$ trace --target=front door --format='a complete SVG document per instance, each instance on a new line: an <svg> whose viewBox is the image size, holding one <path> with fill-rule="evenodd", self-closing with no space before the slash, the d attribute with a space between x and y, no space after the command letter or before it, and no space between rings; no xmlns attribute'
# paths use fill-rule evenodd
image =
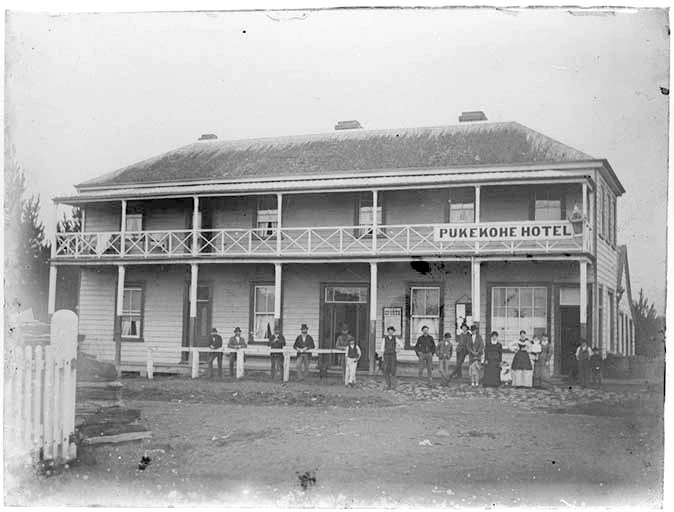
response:
<svg viewBox="0 0 674 512"><path fill-rule="evenodd" d="M361 350L362 355L358 365L358 369L367 369L369 365L369 319L368 296L369 290L368 285L324 285L321 290L322 294L321 301L323 305L321 313L322 336L320 342L320 348L334 348L336 340L345 325L349 332L355 339ZM336 364L337 360L336 355L332 360L332 364Z"/></svg>
<svg viewBox="0 0 674 512"><path fill-rule="evenodd" d="M579 345L580 333L580 310L579 306L559 306L560 320L561 359L561 374L568 374L571 354L575 354L576 349Z"/></svg>
<svg viewBox="0 0 674 512"><path fill-rule="evenodd" d="M209 343L209 337L212 327L212 290L210 284L199 284L197 288L197 297L195 327L195 346L200 347L206 347ZM186 328L183 346L189 346L189 293L189 284L186 291L185 324ZM200 360L207 360L207 354L201 354ZM187 361L188 355L184 352L182 358L183 361Z"/></svg>

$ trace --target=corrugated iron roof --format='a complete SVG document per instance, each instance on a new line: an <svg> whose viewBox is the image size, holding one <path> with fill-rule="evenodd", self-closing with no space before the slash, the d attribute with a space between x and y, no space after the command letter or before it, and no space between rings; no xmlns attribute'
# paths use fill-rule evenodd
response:
<svg viewBox="0 0 674 512"><path fill-rule="evenodd" d="M498 123L481 123L434 127L376 130L343 130L322 134L239 140L209 140L197 142L131 165L77 185L77 189L202 181L214 181L234 179L253 180L263 178L306 176L342 173L355 173L378 169L440 168L547 162L591 161L592 157L516 122Z"/></svg>

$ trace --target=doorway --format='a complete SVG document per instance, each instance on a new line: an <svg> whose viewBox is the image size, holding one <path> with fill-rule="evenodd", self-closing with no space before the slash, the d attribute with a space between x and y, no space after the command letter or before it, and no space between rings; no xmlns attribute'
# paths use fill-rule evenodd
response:
<svg viewBox="0 0 674 512"><path fill-rule="evenodd" d="M211 284L202 283L197 285L196 319L195 317L195 338L194 342L196 347L206 347L209 343L209 338L212 327L212 288ZM189 315L190 311L189 300L189 283L186 287L185 300L185 316L184 325L186 326L184 335L183 346L189 346ZM188 352L183 352L181 360L185 363L188 359ZM200 360L207 361L207 354L200 354Z"/></svg>
<svg viewBox="0 0 674 512"><path fill-rule="evenodd" d="M575 354L576 349L579 345L580 333L580 306L559 306L560 322L561 360L561 374L568 374L569 370L569 362L571 354Z"/></svg>
<svg viewBox="0 0 674 512"><path fill-rule="evenodd" d="M321 315L320 322L322 329L320 340L320 348L334 348L337 338L340 334L343 326L347 327L361 349L362 355L358 364L359 369L369 369L369 309L368 305L369 285L365 284L346 284L342 285L324 284L321 287ZM339 362L336 353L331 359L331 367Z"/></svg>

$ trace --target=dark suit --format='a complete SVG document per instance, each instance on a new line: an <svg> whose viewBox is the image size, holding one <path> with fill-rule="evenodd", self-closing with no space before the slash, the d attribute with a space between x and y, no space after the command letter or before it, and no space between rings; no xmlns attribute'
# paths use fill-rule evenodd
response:
<svg viewBox="0 0 674 512"><path fill-rule="evenodd" d="M213 377L213 363L217 358L218 371L219 377L222 378L222 370L223 352L212 352L208 354L208 363L209 377ZM222 337L218 334L214 333L209 336L209 348L214 349L221 349L223 342Z"/></svg>

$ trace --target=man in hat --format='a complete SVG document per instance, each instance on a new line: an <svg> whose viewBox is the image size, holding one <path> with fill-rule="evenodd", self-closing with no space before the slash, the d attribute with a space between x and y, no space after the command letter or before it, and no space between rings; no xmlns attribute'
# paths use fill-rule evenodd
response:
<svg viewBox="0 0 674 512"><path fill-rule="evenodd" d="M454 377L462 378L462 367L465 359L468 354L467 348L472 339L467 323L462 323L461 328L461 334L457 335L456 342L457 342L456 349L456 367L450 375L450 379Z"/></svg>
<svg viewBox="0 0 674 512"><path fill-rule="evenodd" d="M228 348L236 350L246 348L247 344L241 335L241 329L237 326L234 331L234 335L230 338L228 344ZM237 352L231 352L229 356L229 363L230 377L235 377L235 365L237 361Z"/></svg>
<svg viewBox="0 0 674 512"><path fill-rule="evenodd" d="M282 378L283 374L283 353L271 353L271 374L272 380L275 379L277 369ZM274 350L282 349L286 346L286 341L284 337L281 333L280 327L276 326L274 332L269 341L270 348Z"/></svg>
<svg viewBox="0 0 674 512"><path fill-rule="evenodd" d="M435 341L429 333L429 327L425 325L422 328L422 335L418 338L416 343L413 348L418 358L419 363L418 370L418 377L422 378L424 368L426 368L429 384L432 380L432 359L436 349Z"/></svg>
<svg viewBox="0 0 674 512"><path fill-rule="evenodd" d="M308 333L308 328L307 324L301 324L301 333L297 337L293 346L294 349L297 350L297 361L296 365L299 380L304 380L308 372L310 352L309 351L315 348L314 340Z"/></svg>
<svg viewBox="0 0 674 512"><path fill-rule="evenodd" d="M477 360L481 362L484 351L484 341L479 333L478 324L473 324L471 328L471 332L472 336L468 342L467 346L467 350L469 357L469 362L471 363Z"/></svg>
<svg viewBox="0 0 674 512"><path fill-rule="evenodd" d="M219 350L222 348L223 342L222 337L218 333L216 328L213 328L209 337L209 348L212 350L218 350L218 352L210 352L208 356L208 364L209 378L213 378L213 363L215 359L217 359L218 371L219 378L222 378L222 369L223 353Z"/></svg>
<svg viewBox="0 0 674 512"><path fill-rule="evenodd" d="M395 334L395 326L389 326L383 340L383 371L388 389L391 389L396 380L397 360L397 338Z"/></svg>

